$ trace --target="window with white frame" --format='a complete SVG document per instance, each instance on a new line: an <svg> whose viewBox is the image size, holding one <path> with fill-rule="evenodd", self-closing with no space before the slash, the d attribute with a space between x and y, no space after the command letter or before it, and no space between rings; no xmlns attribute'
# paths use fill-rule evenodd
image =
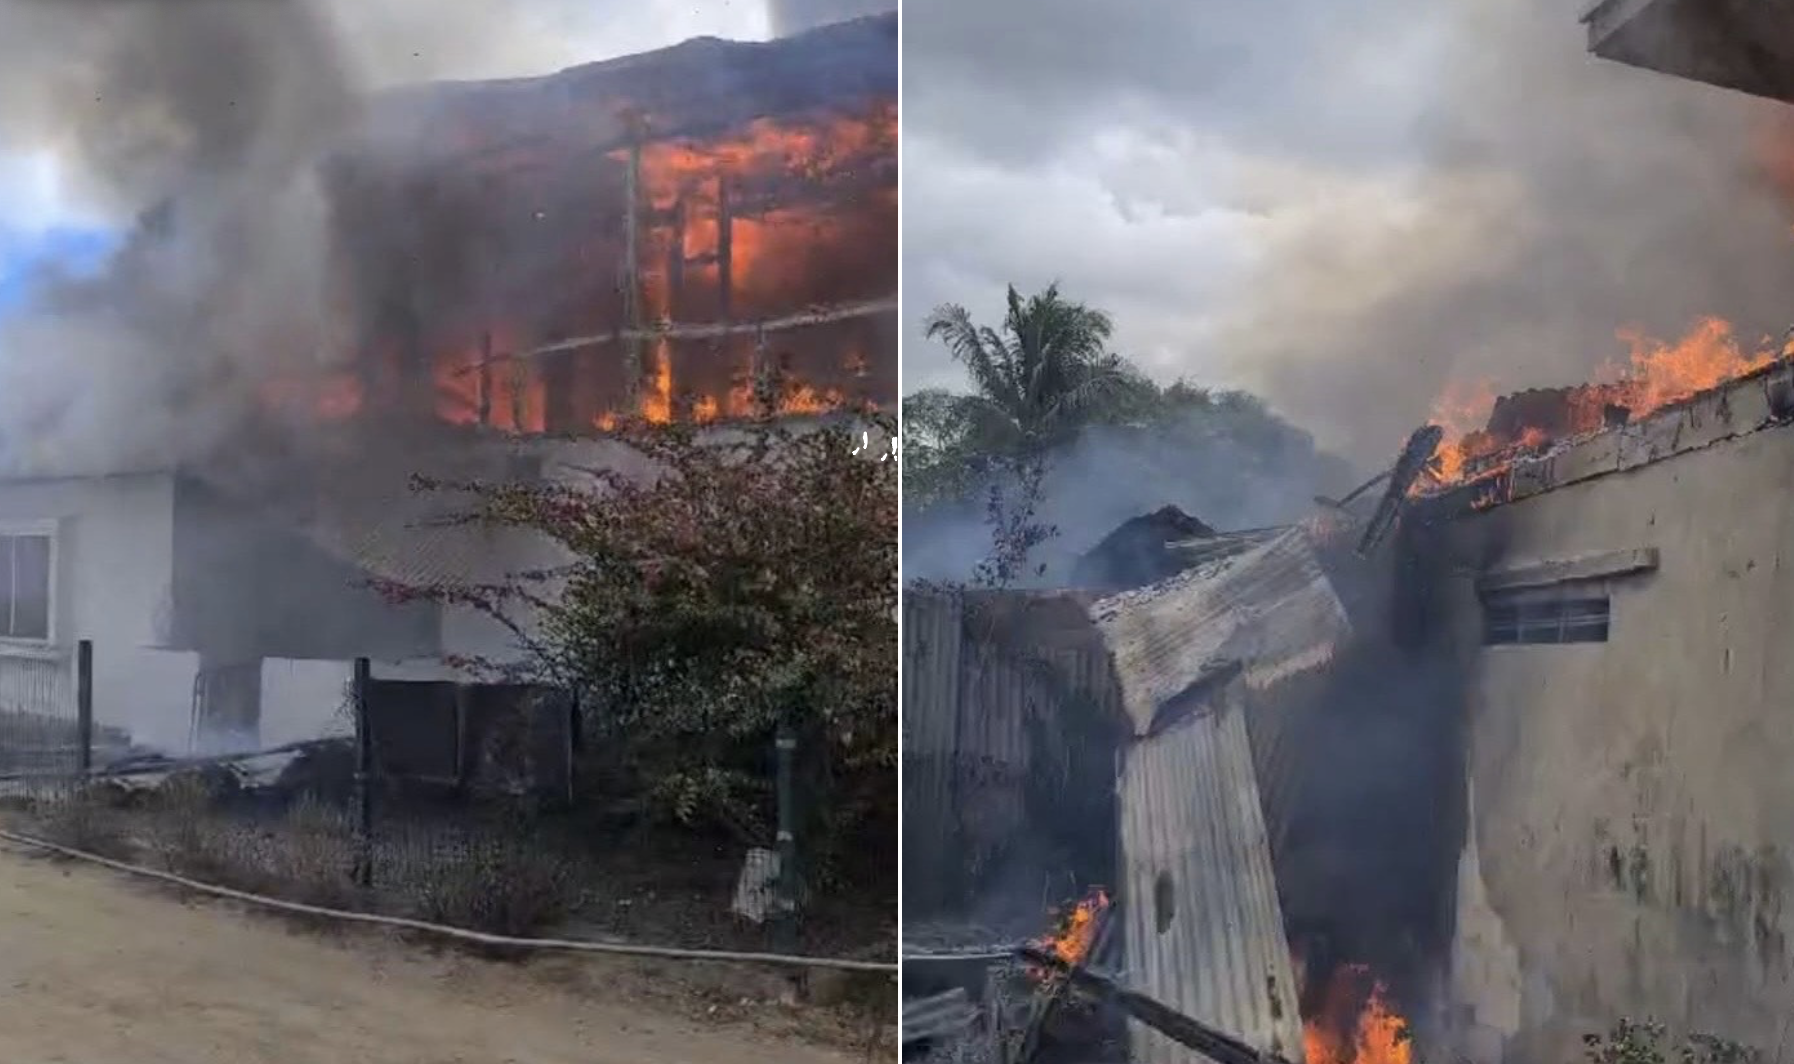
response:
<svg viewBox="0 0 1794 1064"><path fill-rule="evenodd" d="M0 527L0 639L46 643L50 639L54 544L51 532L47 530L7 530Z"/></svg>

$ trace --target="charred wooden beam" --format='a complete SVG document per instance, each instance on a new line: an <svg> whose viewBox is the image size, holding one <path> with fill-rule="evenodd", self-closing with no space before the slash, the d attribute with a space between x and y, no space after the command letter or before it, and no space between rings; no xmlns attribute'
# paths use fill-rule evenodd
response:
<svg viewBox="0 0 1794 1064"><path fill-rule="evenodd" d="M1365 530L1358 546L1359 556L1369 556L1397 521L1409 492L1414 483L1428 468L1443 438L1444 431L1440 426L1429 424L1416 430L1411 434L1391 471L1384 493Z"/></svg>
<svg viewBox="0 0 1794 1064"><path fill-rule="evenodd" d="M625 383L628 406L637 406L642 375L641 290L639 271L639 230L642 206L641 177L643 150L643 122L639 115L632 114L625 117L633 133L630 145L625 180L625 205L624 216L625 246L620 278L623 300L624 318L628 339L625 350Z"/></svg>
<svg viewBox="0 0 1794 1064"><path fill-rule="evenodd" d="M494 356L491 333L488 329L482 333L477 404L477 423L485 427L491 424L491 399L493 387L492 366Z"/></svg>
<svg viewBox="0 0 1794 1064"><path fill-rule="evenodd" d="M668 294L667 307L669 315L678 318L682 302L686 261L685 250L687 219L687 206L685 197L681 195L675 202L669 223L671 231L666 265Z"/></svg>
<svg viewBox="0 0 1794 1064"><path fill-rule="evenodd" d="M1186 1015L1148 996L1121 987L1111 979L1070 963L1054 953L1030 945L1018 948L1017 955L1025 960L1063 973L1073 985L1118 1007L1132 1018L1219 1064L1292 1064L1287 1059L1275 1053L1258 1049L1236 1037Z"/></svg>
<svg viewBox="0 0 1794 1064"><path fill-rule="evenodd" d="M1063 970L1054 971L1047 987L1037 994L1020 1042L1010 1064L1030 1064L1038 1050L1041 1033L1055 1008L1060 1004L1073 985L1076 974L1082 971L1085 960L1098 955L1107 943L1114 924L1114 908L1105 908L1096 914L1097 926L1094 931L1089 951L1078 960L1066 961Z"/></svg>
<svg viewBox="0 0 1794 1064"><path fill-rule="evenodd" d="M617 342L632 342L653 338L678 340L715 338L732 335L744 335L782 331L893 313L898 309L897 297L886 297L830 307L816 308L766 321L743 323L719 322L700 324L667 323L653 328L631 328L615 330L609 333L566 339L537 347L515 357L530 358Z"/></svg>
<svg viewBox="0 0 1794 1064"><path fill-rule="evenodd" d="M730 192L730 183L726 175L718 175L718 222L717 255L720 316L725 324L732 318L731 310L733 285L733 210Z"/></svg>

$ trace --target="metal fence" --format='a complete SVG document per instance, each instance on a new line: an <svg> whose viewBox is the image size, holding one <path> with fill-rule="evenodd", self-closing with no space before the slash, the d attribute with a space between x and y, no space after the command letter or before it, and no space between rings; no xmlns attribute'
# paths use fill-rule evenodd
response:
<svg viewBox="0 0 1794 1064"><path fill-rule="evenodd" d="M129 737L114 729L95 729L93 716L92 643L81 640L72 658L57 651L26 652L8 658L0 673L0 794L6 790L31 792L62 785L92 768L96 755L117 756L128 746Z"/></svg>
<svg viewBox="0 0 1794 1064"><path fill-rule="evenodd" d="M576 796L575 766L582 735L578 702L564 690L520 684L465 684L374 679L367 659L354 661L348 698L353 733L219 755L175 757L132 747L128 733L94 725L93 647L83 642L75 653L0 669L0 815L50 840L218 885L297 901L391 913L509 935L570 919L605 935L632 931L615 909L587 920L581 907L599 894L612 906L631 889L639 889L657 914L653 937L676 944L734 948L791 947L838 938L800 933L795 926L796 860L789 746L767 751L780 779L780 845L745 855L750 876L726 857L712 857L701 872L685 861L602 849ZM738 901L749 877L766 902L747 915ZM691 893L692 916L682 916L671 897L683 889Z"/></svg>

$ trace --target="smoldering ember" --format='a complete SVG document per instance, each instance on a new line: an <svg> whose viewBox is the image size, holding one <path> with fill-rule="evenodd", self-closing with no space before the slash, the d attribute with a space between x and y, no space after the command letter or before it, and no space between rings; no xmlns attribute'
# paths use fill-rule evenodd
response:
<svg viewBox="0 0 1794 1064"><path fill-rule="evenodd" d="M916 585L906 588L904 642L906 1056L931 1060L1304 1062L1312 1064L1662 1059L1659 1037L1687 1038L1684 1060L1779 1059L1794 1043L1794 724L1794 669L1786 662L1788 475L1794 464L1794 344L1771 337L1758 350L1712 319L1673 344L1637 340L1630 366L1591 384L1503 395L1460 387L1368 483L1330 485L1306 515L1270 528L1217 531L1210 516L1165 505L1086 542L1076 565L1049 568L1048 587ZM1664 0L1606 0L1586 19L1595 55L1794 102L1785 70L1794 40L1745 11ZM997 531L1030 544L1025 519Z"/></svg>
<svg viewBox="0 0 1794 1064"><path fill-rule="evenodd" d="M872 14L754 43L707 38L540 76L345 92L304 17L315 4L94 5L94 36L117 36L114 74L149 92L139 143L82 142L92 156L154 169L160 191L100 270L45 277L0 319L0 736L0 813L5 829L226 887L495 933L799 954L872 970L875 1023L888 1032L896 880L895 837L896 467L859 443L891 436L896 386L896 14ZM811 1025L855 1041L867 994L817 995L851 1022ZM791 996L788 981L730 987L730 1002Z"/></svg>

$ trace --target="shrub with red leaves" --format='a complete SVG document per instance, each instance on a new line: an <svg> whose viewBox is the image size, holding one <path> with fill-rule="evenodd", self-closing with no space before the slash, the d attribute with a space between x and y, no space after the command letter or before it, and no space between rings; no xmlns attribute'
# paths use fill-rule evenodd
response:
<svg viewBox="0 0 1794 1064"><path fill-rule="evenodd" d="M659 476L591 469L577 483L457 484L475 500L469 520L538 533L563 548L564 567L514 575L498 586L386 587L390 595L470 606L505 621L529 649L527 667L535 679L575 687L587 712L588 757L581 777L607 799L645 797L654 812L687 824L721 825L757 844L769 841L775 729L783 717L799 736L808 864L866 842L884 852L895 835L897 732L897 462L863 441L894 437L895 425L875 414L867 424L792 428L769 421L701 433L683 426L628 426L617 437L649 460Z"/></svg>

